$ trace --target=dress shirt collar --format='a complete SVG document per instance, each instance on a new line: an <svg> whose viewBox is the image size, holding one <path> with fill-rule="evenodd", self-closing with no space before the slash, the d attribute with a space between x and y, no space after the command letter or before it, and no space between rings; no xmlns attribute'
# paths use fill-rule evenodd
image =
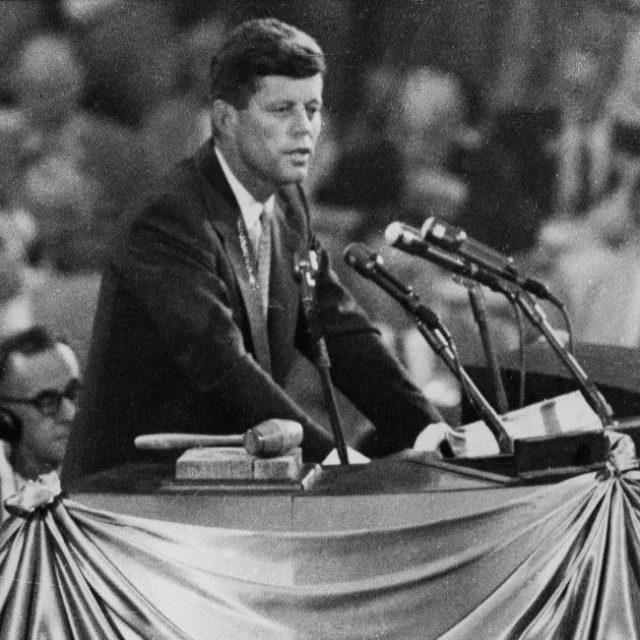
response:
<svg viewBox="0 0 640 640"><path fill-rule="evenodd" d="M261 213L264 209L271 216L275 201L275 195L270 196L265 202L258 202L238 179L232 171L220 150L214 145L215 152L225 176L238 203L247 229L252 229L258 222Z"/></svg>

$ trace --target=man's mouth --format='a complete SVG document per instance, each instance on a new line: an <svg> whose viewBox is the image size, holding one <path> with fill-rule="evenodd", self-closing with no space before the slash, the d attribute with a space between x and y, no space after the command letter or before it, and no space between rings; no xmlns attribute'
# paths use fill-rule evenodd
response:
<svg viewBox="0 0 640 640"><path fill-rule="evenodd" d="M311 150L307 148L297 148L288 152L288 154L293 160L303 162L301 161L306 161L310 158L311 154Z"/></svg>

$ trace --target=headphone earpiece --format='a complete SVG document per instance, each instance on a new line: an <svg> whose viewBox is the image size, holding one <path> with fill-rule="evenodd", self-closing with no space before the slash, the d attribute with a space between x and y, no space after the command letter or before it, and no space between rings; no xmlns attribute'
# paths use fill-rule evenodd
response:
<svg viewBox="0 0 640 640"><path fill-rule="evenodd" d="M0 407L0 439L5 440L12 443L18 440L19 438L22 426L19 418L10 410L4 407Z"/></svg>

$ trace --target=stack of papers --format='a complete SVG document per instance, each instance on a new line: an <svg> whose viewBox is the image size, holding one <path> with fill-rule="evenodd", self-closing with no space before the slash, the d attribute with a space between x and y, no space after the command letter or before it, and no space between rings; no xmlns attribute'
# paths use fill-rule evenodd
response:
<svg viewBox="0 0 640 640"><path fill-rule="evenodd" d="M566 433L589 431L602 429L602 424L598 416L588 404L581 392L575 391L510 412L502 416L503 425L512 439L548 436ZM499 451L498 445L492 433L483 421L477 421L458 428L447 438L455 457L473 457L497 455Z"/></svg>

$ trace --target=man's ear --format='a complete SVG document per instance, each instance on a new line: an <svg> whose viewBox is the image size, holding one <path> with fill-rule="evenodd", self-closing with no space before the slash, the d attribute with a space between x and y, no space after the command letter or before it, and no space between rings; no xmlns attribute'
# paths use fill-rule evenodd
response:
<svg viewBox="0 0 640 640"><path fill-rule="evenodd" d="M237 111L231 104L221 99L217 99L212 103L211 117L214 130L225 136L231 134L237 121Z"/></svg>

